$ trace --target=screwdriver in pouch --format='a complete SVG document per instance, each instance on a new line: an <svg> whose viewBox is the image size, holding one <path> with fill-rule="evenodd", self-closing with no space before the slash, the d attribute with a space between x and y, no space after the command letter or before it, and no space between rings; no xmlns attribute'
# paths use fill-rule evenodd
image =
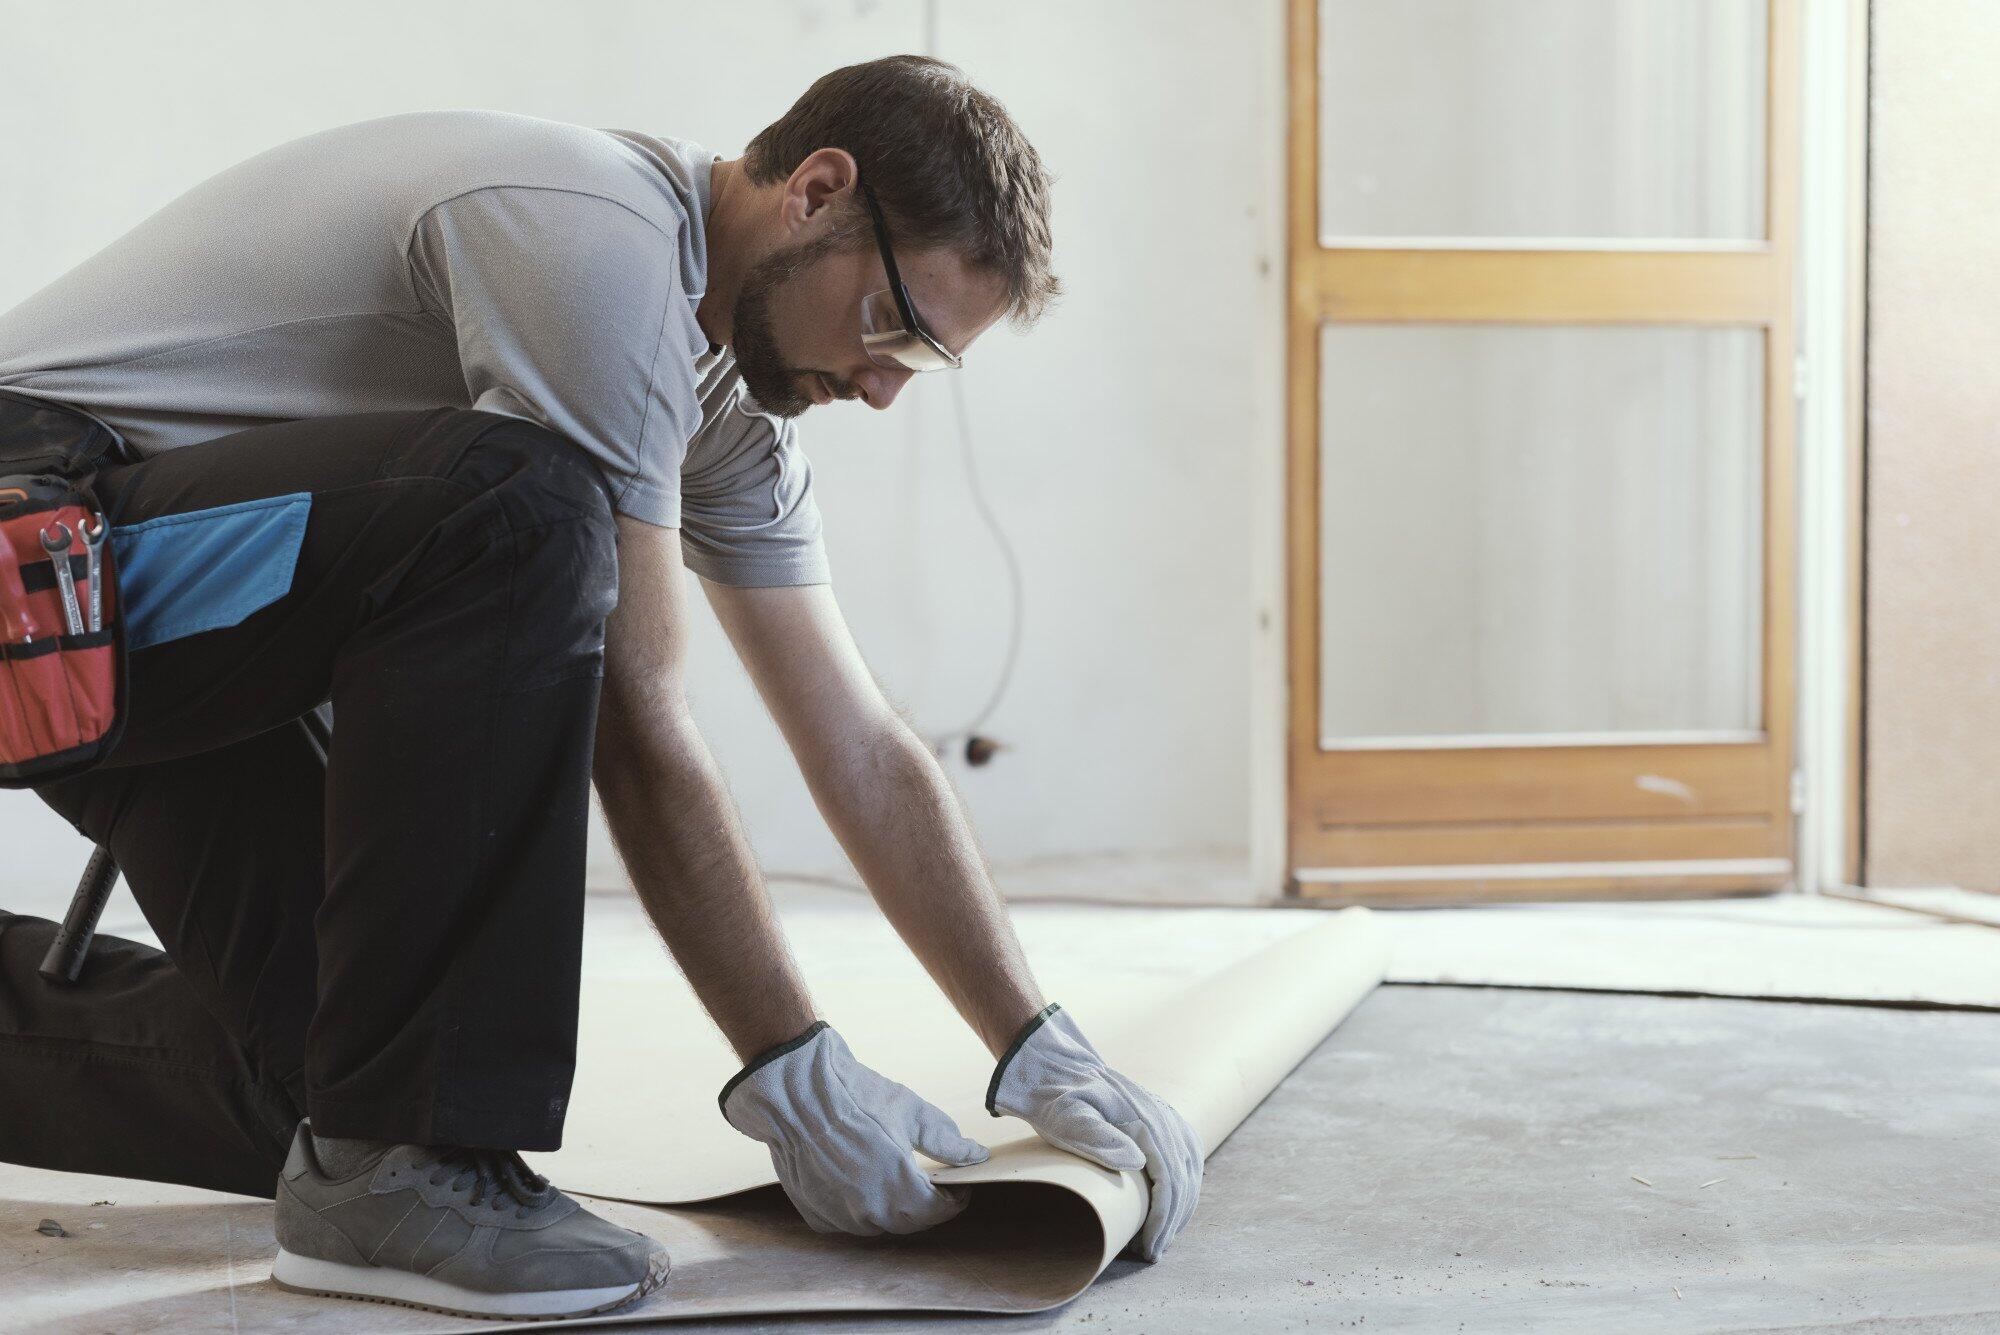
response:
<svg viewBox="0 0 2000 1335"><path fill-rule="evenodd" d="M52 538L49 528L40 531L40 541L54 568L56 582L61 598L67 634L76 635L83 633L83 624L69 558L74 539L66 523L59 520L53 526L59 538Z"/></svg>

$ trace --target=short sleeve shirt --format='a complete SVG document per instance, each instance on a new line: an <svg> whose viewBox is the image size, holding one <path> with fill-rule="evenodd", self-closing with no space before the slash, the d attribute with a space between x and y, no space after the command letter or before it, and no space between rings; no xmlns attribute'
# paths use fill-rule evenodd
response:
<svg viewBox="0 0 2000 1335"><path fill-rule="evenodd" d="M97 416L140 458L265 422L388 410L464 405L538 421L579 444L603 470L620 513L681 531L686 563L709 580L740 585L825 583L827 566L809 467L790 422L764 413L746 392L730 352L710 346L694 316L707 281L706 223L713 155L687 142L496 112L446 111L383 117L282 144L205 181L0 318L0 387L69 404Z"/></svg>

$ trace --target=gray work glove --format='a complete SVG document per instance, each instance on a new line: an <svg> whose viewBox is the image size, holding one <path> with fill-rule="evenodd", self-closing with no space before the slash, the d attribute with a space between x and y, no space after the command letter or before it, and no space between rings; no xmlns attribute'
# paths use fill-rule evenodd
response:
<svg viewBox="0 0 2000 1335"><path fill-rule="evenodd" d="M1066 1012L1051 1004L1027 1025L997 1065L987 1096L987 1109L996 1116L1010 1113L1028 1122L1047 1142L1114 1171L1145 1171L1151 1183L1150 1209L1134 1246L1138 1257L1149 1262L1158 1260L1196 1209L1202 1180L1205 1155L1197 1133L1168 1103L1108 1067Z"/></svg>
<svg viewBox="0 0 2000 1335"><path fill-rule="evenodd" d="M913 1149L952 1167L976 1164L990 1157L987 1148L963 1136L951 1118L910 1090L859 1063L838 1034L821 1020L799 1037L760 1054L724 1086L718 1098L725 1119L736 1129L767 1146L781 1186L806 1222L817 1232L865 1235L913 1233L950 1220L966 1207L967 1192L935 1186L912 1156Z"/></svg>

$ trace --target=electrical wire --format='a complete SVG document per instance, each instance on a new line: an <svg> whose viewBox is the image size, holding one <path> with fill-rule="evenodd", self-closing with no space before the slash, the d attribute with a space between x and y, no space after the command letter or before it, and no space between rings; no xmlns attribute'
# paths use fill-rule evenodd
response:
<svg viewBox="0 0 2000 1335"><path fill-rule="evenodd" d="M987 495L977 464L962 378L958 375L948 375L963 467L976 511L1004 561L1009 587L1009 627L1001 669L988 696L978 710L960 727L932 738L933 751L943 756L954 743L972 740L997 711L1012 683L1019 657L1025 618L1025 580L1019 557Z"/></svg>
<svg viewBox="0 0 2000 1335"><path fill-rule="evenodd" d="M961 373L948 376L964 471L976 511L1003 558L1009 585L1009 629L1000 672L985 702L963 726L929 738L934 752L943 758L955 744L969 744L999 709L1013 680L1020 649L1025 618L1025 582L1018 556L987 496L977 465ZM934 59L941 59L939 0L925 0L923 11L923 54Z"/></svg>

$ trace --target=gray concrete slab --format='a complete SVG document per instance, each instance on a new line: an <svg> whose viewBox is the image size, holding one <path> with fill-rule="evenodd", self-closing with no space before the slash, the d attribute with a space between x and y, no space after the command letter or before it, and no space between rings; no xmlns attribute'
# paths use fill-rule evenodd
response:
<svg viewBox="0 0 2000 1335"><path fill-rule="evenodd" d="M712 1328L737 1334L831 1330L1139 1332L1322 1329L1443 1332L1838 1331L1845 1335L1904 1335L2000 1329L2000 1014L1466 988L1383 987L1253 1115L1213 1160L1202 1210L1164 1265L1118 1264L1086 1295L1055 1314L999 1320L734 1322Z"/></svg>

